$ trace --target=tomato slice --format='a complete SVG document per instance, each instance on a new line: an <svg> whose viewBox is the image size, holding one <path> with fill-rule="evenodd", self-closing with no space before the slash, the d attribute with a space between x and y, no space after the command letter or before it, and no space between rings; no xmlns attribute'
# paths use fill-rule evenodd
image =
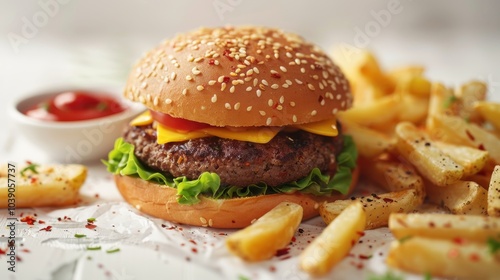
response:
<svg viewBox="0 0 500 280"><path fill-rule="evenodd" d="M153 119L162 124L168 127L179 130L186 131L190 131L197 130L210 127L209 124L192 121L180 118L173 117L167 114L162 113L150 110L151 115Z"/></svg>

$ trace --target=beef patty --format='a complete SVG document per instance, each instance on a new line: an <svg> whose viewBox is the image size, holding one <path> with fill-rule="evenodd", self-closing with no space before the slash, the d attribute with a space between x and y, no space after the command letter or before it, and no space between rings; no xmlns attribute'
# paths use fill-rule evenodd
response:
<svg viewBox="0 0 500 280"><path fill-rule="evenodd" d="M221 186L246 186L257 183L263 182L270 186L275 186L302 178L308 175L312 169L316 167L325 172L333 173L336 169L336 156L341 150L343 146L342 137L327 137L309 133L304 131L281 131L269 143L261 144L214 137L199 138L177 143L157 144L156 139L156 129L150 126L129 126L124 135L124 139L135 146L135 154L142 163L160 172L173 175L174 177L185 176L189 179L196 179L201 173L208 171L217 173L221 179ZM338 126L340 136L340 123Z"/></svg>

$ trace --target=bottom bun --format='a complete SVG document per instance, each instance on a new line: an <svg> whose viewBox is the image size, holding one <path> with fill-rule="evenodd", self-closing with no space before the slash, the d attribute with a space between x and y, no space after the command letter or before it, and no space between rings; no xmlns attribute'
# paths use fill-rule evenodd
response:
<svg viewBox="0 0 500 280"><path fill-rule="evenodd" d="M149 215L169 221L189 225L219 228L242 228L247 226L283 201L300 204L303 208L303 221L319 215L318 208L320 203L326 201L332 201L345 198L352 192L357 182L359 173L356 168L353 173L353 180L347 195L316 196L299 193L289 194L275 194L233 199L214 199L202 197L199 203L192 205L184 205L177 202L176 189L143 180L136 177L115 175L115 181L118 189L126 201L139 210Z"/></svg>

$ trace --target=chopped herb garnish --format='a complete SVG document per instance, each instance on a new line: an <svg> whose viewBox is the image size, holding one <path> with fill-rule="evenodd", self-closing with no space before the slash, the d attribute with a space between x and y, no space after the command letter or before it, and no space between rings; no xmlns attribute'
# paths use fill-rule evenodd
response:
<svg viewBox="0 0 500 280"><path fill-rule="evenodd" d="M459 100L458 99L458 98L454 95L452 95L448 97L443 103L443 107L446 109L450 108L453 103Z"/></svg>
<svg viewBox="0 0 500 280"><path fill-rule="evenodd" d="M428 272L426 274L425 272L424 279L427 280L431 280L432 279L432 275Z"/></svg>
<svg viewBox="0 0 500 280"><path fill-rule="evenodd" d="M75 234L74 237L77 238L83 238L87 236L84 234Z"/></svg>
<svg viewBox="0 0 500 280"><path fill-rule="evenodd" d="M368 280L404 280L404 278L395 274L391 271L389 271L384 274L380 275L373 275L373 274L368 277Z"/></svg>
<svg viewBox="0 0 500 280"><path fill-rule="evenodd" d="M99 102L96 107L97 110L99 111L103 111L107 109L108 107L108 105L104 102Z"/></svg>
<svg viewBox="0 0 500 280"><path fill-rule="evenodd" d="M239 275L238 278L238 280L249 280L251 279L247 277L242 275Z"/></svg>
<svg viewBox="0 0 500 280"><path fill-rule="evenodd" d="M120 251L120 249L119 248L116 248L112 249L106 250L106 253L115 253Z"/></svg>
<svg viewBox="0 0 500 280"><path fill-rule="evenodd" d="M489 252L492 254L493 254L497 253L500 249L500 241L493 238L489 238L487 242L489 248Z"/></svg>
<svg viewBox="0 0 500 280"><path fill-rule="evenodd" d="M45 102L41 103L37 106L40 108L48 112L50 107L50 106L49 102Z"/></svg>
<svg viewBox="0 0 500 280"><path fill-rule="evenodd" d="M95 219L97 218L90 217L92 218L88 218L87 221L87 222L92 223L97 220Z"/></svg>
<svg viewBox="0 0 500 280"><path fill-rule="evenodd" d="M405 242L412 238L412 236L410 235L406 236L405 236L401 238L398 240L400 243L404 243Z"/></svg>
<svg viewBox="0 0 500 280"><path fill-rule="evenodd" d="M96 250L101 250L101 246L87 246L87 250L95 251Z"/></svg>
<svg viewBox="0 0 500 280"><path fill-rule="evenodd" d="M39 165L34 163L30 163L29 165L22 169L20 173L21 175L22 176L26 176L23 174L29 170L33 173L36 174L38 174L38 171L35 169L40 166Z"/></svg>

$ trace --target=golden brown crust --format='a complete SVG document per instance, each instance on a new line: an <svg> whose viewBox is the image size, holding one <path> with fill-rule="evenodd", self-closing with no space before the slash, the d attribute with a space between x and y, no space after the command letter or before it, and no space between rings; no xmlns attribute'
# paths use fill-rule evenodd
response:
<svg viewBox="0 0 500 280"><path fill-rule="evenodd" d="M180 35L166 41L146 54L138 63L129 78L125 91L125 96L132 100L141 102L151 109L177 117L210 124L216 126L279 126L313 122L331 118L336 112L350 107L352 100L348 82L339 69L324 52L314 45L305 41L300 37L277 29L256 27L238 27L236 28L204 28Z"/></svg>
<svg viewBox="0 0 500 280"><path fill-rule="evenodd" d="M325 197L316 197L312 195L307 195L299 193L293 194L277 194L243 198L218 200L207 198L202 198L200 203L192 205L183 205L178 203L176 199L176 190L173 188L162 186L135 177L114 175L114 178L120 192L126 201L139 210L149 215L173 222L197 226L220 228L242 228L250 225L252 221L258 218L273 208L282 201L294 202L303 206L303 220L309 219L318 215L318 211L319 203L326 201L332 201L347 197L340 195ZM349 193L353 190L357 180L359 172L356 168L353 174L353 181Z"/></svg>

